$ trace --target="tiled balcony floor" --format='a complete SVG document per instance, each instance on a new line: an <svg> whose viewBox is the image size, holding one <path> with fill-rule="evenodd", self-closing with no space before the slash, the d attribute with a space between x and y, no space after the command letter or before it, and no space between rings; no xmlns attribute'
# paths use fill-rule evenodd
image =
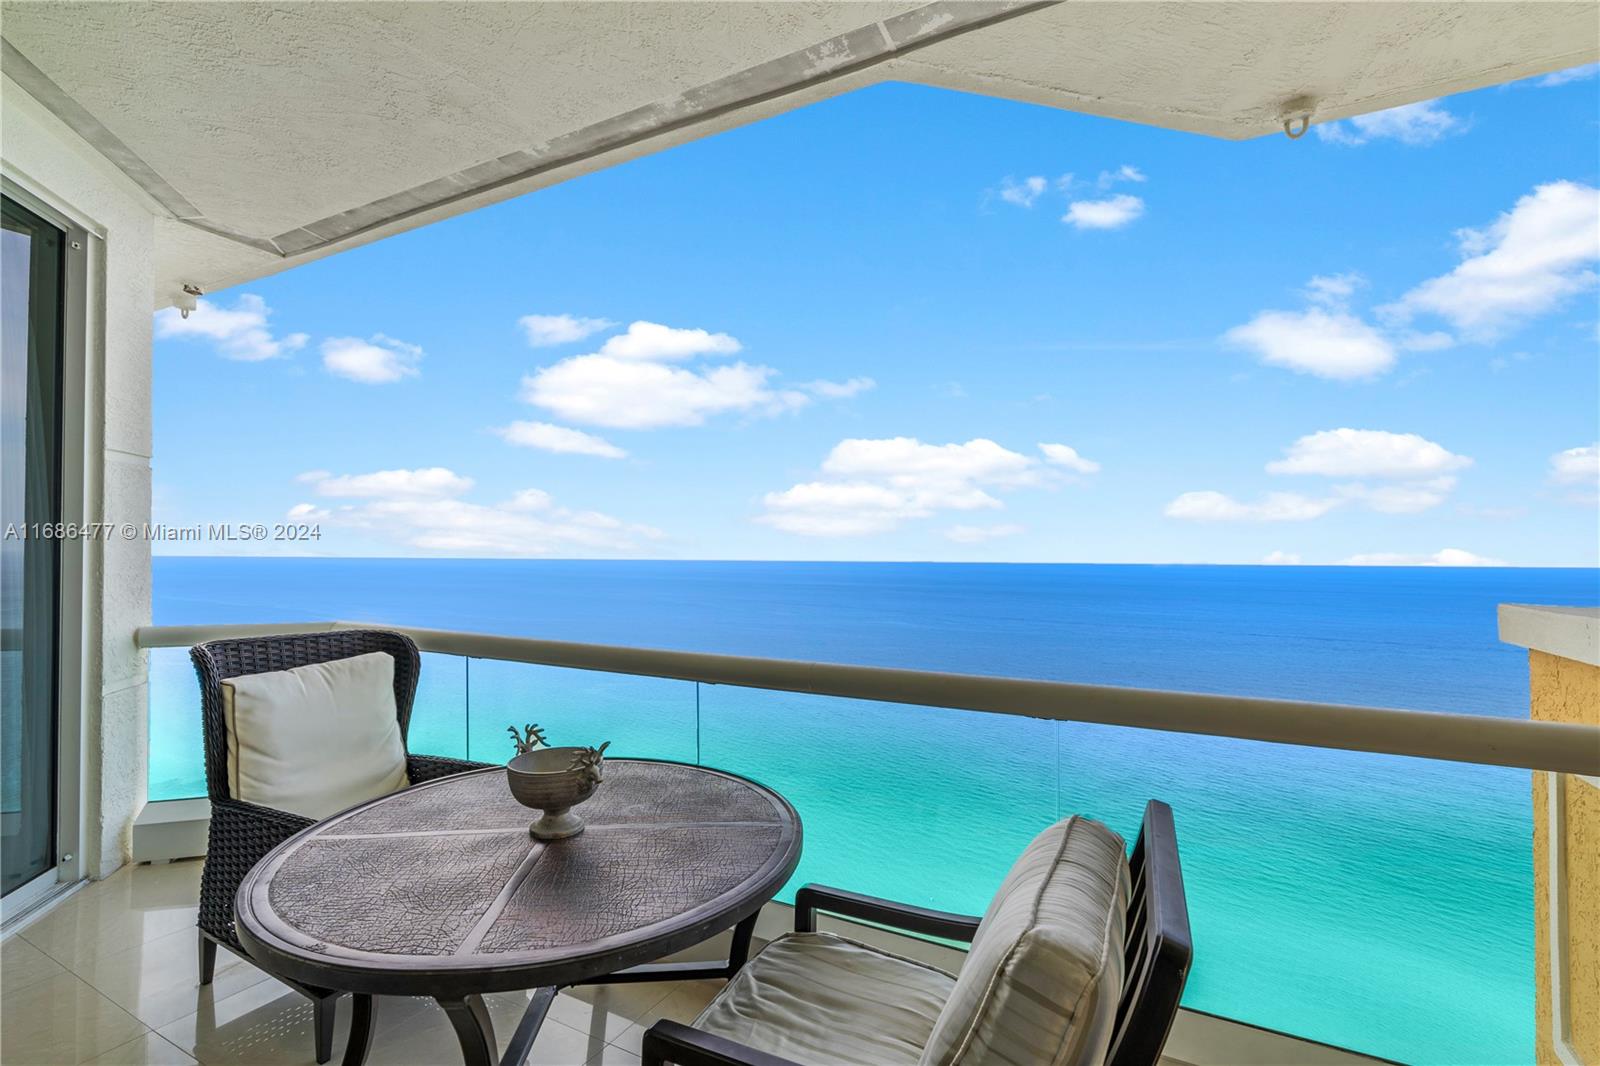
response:
<svg viewBox="0 0 1600 1066"><path fill-rule="evenodd" d="M103 882L89 884L5 941L0 956L0 1059L7 1066L92 1063L107 1066L168 1066L172 1064L313 1064L310 1002L227 951L219 952L214 984L198 986L195 916L201 862L190 861L156 866L128 866ZM529 1060L537 1066L636 1063L643 1030L658 1017L692 1020L720 985L716 981L585 987L559 995ZM380 998L371 1063L446 1066L461 1062L456 1038L442 1011L429 1000ZM503 1050L526 1003L526 993L486 996ZM342 1055L349 1005L340 1005L334 1062Z"/></svg>
<svg viewBox="0 0 1600 1066"><path fill-rule="evenodd" d="M213 985L199 987L195 923L201 862L196 860L163 865L126 867L104 881L88 884L0 945L0 1062L7 1066L94 1064L101 1066L309 1066L314 1063L311 1002L229 952L219 951ZM580 987L558 995L529 1060L535 1066L580 1066L637 1063L643 1031L659 1017L690 1022L721 986L717 980ZM367 1061L374 1066L454 1066L461 1061L458 1042L441 1009L430 1000L380 998L373 1047ZM527 1001L525 992L485 996L503 1052ZM333 1063L342 1056L350 1007L345 1000L339 1008ZM726 957L724 937L674 958ZM1167 1059L1162 1066L1185 1066Z"/></svg>

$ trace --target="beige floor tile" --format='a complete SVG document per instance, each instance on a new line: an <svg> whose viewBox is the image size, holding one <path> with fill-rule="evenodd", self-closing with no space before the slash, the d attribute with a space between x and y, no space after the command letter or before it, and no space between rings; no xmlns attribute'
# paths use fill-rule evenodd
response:
<svg viewBox="0 0 1600 1066"><path fill-rule="evenodd" d="M675 982L643 982L576 986L565 989L559 998L572 999L587 1006L626 1018L631 1023L639 1021L666 996ZM568 1022L576 1027L588 1029L587 1022ZM563 1013L573 1010L562 1004ZM578 1017L589 1017L585 1014L574 1014Z"/></svg>
<svg viewBox="0 0 1600 1066"><path fill-rule="evenodd" d="M62 972L7 995L0 1004L0 1060L8 1066L52 1066L59 1063L77 1064L126 1043L147 1031L144 1025L74 975Z"/></svg>
<svg viewBox="0 0 1600 1066"><path fill-rule="evenodd" d="M13 935L0 946L0 995L8 996L28 986L63 972L65 968L19 935Z"/></svg>
<svg viewBox="0 0 1600 1066"><path fill-rule="evenodd" d="M194 1066L195 1060L154 1032L147 1032L143 1036L87 1061L83 1066Z"/></svg>
<svg viewBox="0 0 1600 1066"><path fill-rule="evenodd" d="M228 997L204 1004L200 1010L160 1028L158 1034L208 1066L231 1064L308 1064L314 1062L313 1008L310 1000L270 977ZM416 1009L417 1000L390 999L382 1001L378 1016L379 1034ZM338 1004L334 1045L335 1059L341 1055L346 1039L351 1008L348 998Z"/></svg>
<svg viewBox="0 0 1600 1066"><path fill-rule="evenodd" d="M639 1055L624 1049L616 1045L608 1045L601 1054L590 1060L588 1066L639 1066L641 1059Z"/></svg>
<svg viewBox="0 0 1600 1066"><path fill-rule="evenodd" d="M615 1042L655 1004L643 1002L647 999L660 1000L665 991L655 992L657 986L651 985L652 991L643 996L630 997L623 991L628 985L590 986L563 991L552 1004L549 1017L605 1043Z"/></svg>
<svg viewBox="0 0 1600 1066"><path fill-rule="evenodd" d="M724 982L706 980L673 982L667 987L667 993L632 1025L613 1041L616 1047L635 1055L640 1053L644 1033L656 1020L667 1019L688 1024L694 1020L724 986Z"/></svg>
<svg viewBox="0 0 1600 1066"><path fill-rule="evenodd" d="M199 863L187 862L151 866L127 866L104 881L90 884L26 927L19 935L74 972L97 955L121 951L178 931L194 928L197 912Z"/></svg>
<svg viewBox="0 0 1600 1066"><path fill-rule="evenodd" d="M442 1008L426 1000L417 1011L398 1024L385 1025L381 1006L374 1045L368 1061L371 1066L449 1066L460 1061L460 1049L454 1030ZM584 1066L588 1064L635 1063L637 1059L601 1039L579 1031L547 1016L528 1061L533 1066ZM504 1052L527 1005L527 993L504 993L484 997L494 1025L499 1052Z"/></svg>
<svg viewBox="0 0 1600 1066"><path fill-rule="evenodd" d="M153 1029L161 1027L267 979L266 973L230 952L219 948L214 981L209 987L198 985L198 932L190 927L114 953L89 956L81 960L74 971L84 980Z"/></svg>

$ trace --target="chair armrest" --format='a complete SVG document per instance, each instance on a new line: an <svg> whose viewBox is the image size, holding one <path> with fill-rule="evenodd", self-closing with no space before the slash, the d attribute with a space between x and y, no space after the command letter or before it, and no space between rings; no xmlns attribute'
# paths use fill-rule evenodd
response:
<svg viewBox="0 0 1600 1066"><path fill-rule="evenodd" d="M791 1060L670 1020L659 1020L643 1035L642 1066L661 1066L669 1062L679 1066L801 1066Z"/></svg>
<svg viewBox="0 0 1600 1066"><path fill-rule="evenodd" d="M795 902L795 931L800 932L815 932L817 911L870 922L913 933L970 943L977 931L981 918L924 908L821 885L807 884L797 891Z"/></svg>
<svg viewBox="0 0 1600 1066"><path fill-rule="evenodd" d="M316 819L234 798L211 799L211 816L214 821L220 816L227 822L238 820L257 825L273 827L271 832L282 833L280 841L315 823Z"/></svg>
<svg viewBox="0 0 1600 1066"><path fill-rule="evenodd" d="M470 771L484 768L491 764L461 760L438 756L418 755L408 755L407 762L408 778L412 784L416 784Z"/></svg>

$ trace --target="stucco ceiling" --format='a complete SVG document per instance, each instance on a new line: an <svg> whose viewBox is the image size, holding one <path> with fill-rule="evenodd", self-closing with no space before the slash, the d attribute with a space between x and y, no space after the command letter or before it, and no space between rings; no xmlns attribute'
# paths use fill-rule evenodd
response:
<svg viewBox="0 0 1600 1066"><path fill-rule="evenodd" d="M166 304L183 282L214 289L876 81L912 80L1228 138L1276 133L1288 102L1301 97L1317 120L1333 119L1587 62L1600 56L1600 6L1593 2L1450 3L950 2L367 3L49 2L7 0L3 29L5 74L141 184L158 208L156 302Z"/></svg>

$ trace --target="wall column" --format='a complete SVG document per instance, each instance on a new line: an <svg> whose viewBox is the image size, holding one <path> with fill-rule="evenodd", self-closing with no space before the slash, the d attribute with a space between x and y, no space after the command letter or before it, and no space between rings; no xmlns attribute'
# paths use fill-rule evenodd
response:
<svg viewBox="0 0 1600 1066"><path fill-rule="evenodd" d="M1600 1066L1600 779L1536 772L1533 777L1537 1022L1535 1054L1540 1066ZM1600 726L1600 609L1502 605L1499 611L1501 640L1529 649L1531 718Z"/></svg>

